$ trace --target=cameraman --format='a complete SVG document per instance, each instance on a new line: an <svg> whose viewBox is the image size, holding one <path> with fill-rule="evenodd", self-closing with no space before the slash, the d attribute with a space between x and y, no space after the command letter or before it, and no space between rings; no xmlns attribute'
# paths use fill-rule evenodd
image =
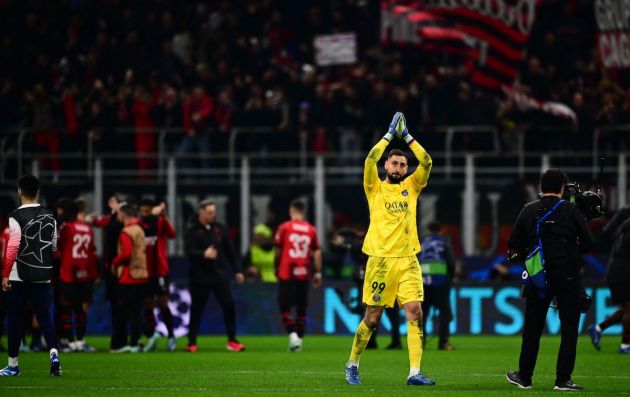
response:
<svg viewBox="0 0 630 397"><path fill-rule="evenodd" d="M581 390L582 387L573 383L571 377L575 362L580 310L585 295L580 278L580 270L582 263L581 255L592 249L593 241L582 214L574 204L563 201L541 222L540 233L544 255L544 268L548 289L545 298L541 298L537 290L530 286L524 288L525 306L525 320L519 364L519 371L507 373L507 380L521 388L530 388L539 348L540 338L544 329L547 312L552 299L556 299L561 325L561 341L556 370L555 390ZM552 210L562 198L569 177L562 171L557 169L550 169L543 174L540 180L542 195L540 199L527 204L518 216L508 243L509 255L512 259L516 254L521 262L537 243L536 226L539 219Z"/></svg>

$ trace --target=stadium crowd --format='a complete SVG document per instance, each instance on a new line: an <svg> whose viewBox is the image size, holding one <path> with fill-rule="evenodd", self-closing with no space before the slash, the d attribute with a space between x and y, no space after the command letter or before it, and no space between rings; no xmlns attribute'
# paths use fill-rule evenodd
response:
<svg viewBox="0 0 630 397"><path fill-rule="evenodd" d="M540 5L520 79L521 88L538 99L566 102L578 115L576 125L544 114L523 114L512 101L472 85L461 57L379 45L379 2L348 0L323 4L313 1L191 1L184 3L165 0L159 2L106 0L90 2L59 0L54 1L7 1L1 3L0 89L0 131L15 132L27 127L34 150L51 153L84 151L89 140L97 152L156 152L156 128L174 128L181 133L168 137L169 151L212 153L224 151L233 126L268 126L275 132L263 138L252 137L240 150L292 151L305 141L311 152L366 150L376 129L397 109L411 116L409 120L429 132L441 125L497 125L503 133L504 148L510 149L515 134L549 125L560 126L575 139L549 143L555 148L585 149L592 140L594 126L630 123L630 88L627 76L608 76L598 67L594 44L596 30L591 1L546 1ZM349 31L357 32L359 62L346 66L319 67L314 64L313 43L314 35ZM153 160L139 157L135 164L140 170L153 168ZM56 171L62 166L53 156L48 166ZM542 143L534 139L531 148Z"/></svg>

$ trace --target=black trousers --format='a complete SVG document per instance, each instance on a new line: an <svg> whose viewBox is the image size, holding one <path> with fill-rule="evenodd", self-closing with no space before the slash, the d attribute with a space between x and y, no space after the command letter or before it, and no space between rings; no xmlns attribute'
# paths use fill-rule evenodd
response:
<svg viewBox="0 0 630 397"><path fill-rule="evenodd" d="M119 349L127 344L128 334L127 326L123 314L122 302L117 298L118 292L117 293L118 279L110 272L105 271L104 275L106 290L106 296L110 303L110 312L112 327L112 333L110 343L110 349Z"/></svg>
<svg viewBox="0 0 630 397"><path fill-rule="evenodd" d="M211 291L213 293L222 309L223 313L226 332L228 340L236 340L236 311L231 289L229 282L224 283L212 284L205 285L190 283L191 303L191 311L188 336L188 341L189 345L196 345L198 332L201 321L201 317L207 303Z"/></svg>
<svg viewBox="0 0 630 397"><path fill-rule="evenodd" d="M576 277L571 278L559 276L560 277L548 277L551 295L556 297L561 325L561 341L557 360L556 373L556 380L560 382L571 379L575 363L579 321L580 317L581 281ZM540 299L533 290L526 290L525 295L526 301L524 330L522 336L522 344L519 362L519 369L522 379L528 382L532 378L538 354L541 336L545 325L547 313L552 299Z"/></svg>
<svg viewBox="0 0 630 397"><path fill-rule="evenodd" d="M292 307L301 307L305 309L308 305L308 296L310 281L308 280L278 280L278 304L280 308L285 307L291 308Z"/></svg>
<svg viewBox="0 0 630 397"><path fill-rule="evenodd" d="M34 283L11 281L11 290L6 293L7 318L8 326L8 352L9 357L18 357L19 350L23 335L25 322L24 318L27 302L31 303L32 309L39 323L49 349L57 348L57 339L55 327L53 322L51 310L52 300L52 288L50 283Z"/></svg>
<svg viewBox="0 0 630 397"><path fill-rule="evenodd" d="M424 286L424 300L422 303L422 309L424 317L423 324L423 334L426 336L424 332L424 326L428 313L433 306L439 310L439 346L448 343L450 332L449 326L452 319L452 314L450 302L450 285L439 285L435 286Z"/></svg>
<svg viewBox="0 0 630 397"><path fill-rule="evenodd" d="M121 341L126 344L126 337L122 340L122 335L126 335L127 328L129 325L130 331L129 345L133 347L138 346L138 341L143 330L144 326L144 312L143 308L146 288L146 284L118 284L116 288L116 308L117 312L115 314L116 320L113 326L113 333L112 340Z"/></svg>

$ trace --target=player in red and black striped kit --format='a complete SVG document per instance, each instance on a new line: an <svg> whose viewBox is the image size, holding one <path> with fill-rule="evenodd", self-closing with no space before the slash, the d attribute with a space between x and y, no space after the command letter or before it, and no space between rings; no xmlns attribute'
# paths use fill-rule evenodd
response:
<svg viewBox="0 0 630 397"><path fill-rule="evenodd" d="M139 207L140 225L145 233L147 269L149 276L146 299L144 303L145 317L145 335L149 338L148 342L144 347L144 352L154 350L157 342L161 335L156 330L156 319L153 310L157 302L164 323L168 333L168 341L167 346L169 351L174 351L176 347L176 342L173 330L173 317L168 305L169 295L169 267L167 255L167 240L176 237L176 231L172 224L166 219L165 212L166 207L164 202L157 206L150 200L142 200Z"/></svg>
<svg viewBox="0 0 630 397"><path fill-rule="evenodd" d="M289 335L289 351L300 351L302 346L302 340L305 331L309 284L311 277L311 260L314 259L315 271L312 275L313 284L317 289L321 284L322 258L316 228L304 220L305 206L303 202L295 200L289 206L290 221L285 222L278 227L275 238L275 243L278 247L276 262L276 271L278 279L278 301L283 323ZM296 317L292 312L294 306L296 310Z"/></svg>
<svg viewBox="0 0 630 397"><path fill-rule="evenodd" d="M93 283L98 276L96 249L93 232L89 225L79 218L79 211L83 216L85 212L85 203L81 199L77 202L71 202L66 206L64 215L66 220L59 230L58 253L60 262L59 281L60 301L59 314L60 330L60 349L64 352L76 351L93 352L96 350L84 341L87 325L87 313L92 300L92 291Z"/></svg>

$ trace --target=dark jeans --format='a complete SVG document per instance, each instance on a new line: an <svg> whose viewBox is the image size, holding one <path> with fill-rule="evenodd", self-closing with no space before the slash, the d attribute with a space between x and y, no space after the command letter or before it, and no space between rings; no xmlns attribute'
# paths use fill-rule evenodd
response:
<svg viewBox="0 0 630 397"><path fill-rule="evenodd" d="M436 307L439 311L439 346L448 343L450 333L449 330L450 323L452 320L452 313L450 303L450 285L439 285L435 286L424 286L424 300L422 303L422 309L424 317L423 324L423 329L431 307Z"/></svg>
<svg viewBox="0 0 630 397"><path fill-rule="evenodd" d="M561 325L561 339L556 368L556 380L560 382L569 380L574 369L578 336L578 328L580 316L581 283L579 278L548 277L551 294L556 297ZM532 378L538 354L541 336L545 325L547 313L552 299L540 299L534 291L526 290L525 323L522 338L522 344L519 362L519 369L522 379L528 382Z"/></svg>
<svg viewBox="0 0 630 397"><path fill-rule="evenodd" d="M8 324L8 348L9 357L18 357L21 342L24 330L24 314L27 302L30 301L34 313L39 323L42 332L45 338L47 346L51 349L57 347L57 337L51 312L52 298L52 288L50 283L32 283L11 281L11 291L6 293L6 309Z"/></svg>
<svg viewBox="0 0 630 397"><path fill-rule="evenodd" d="M188 338L189 345L196 345L197 341L197 336L201 320L201 316L209 298L209 293L212 291L223 311L224 319L228 340L236 340L236 311L231 289L229 283L210 284L206 285L196 284L190 283L191 303L191 311Z"/></svg>
<svg viewBox="0 0 630 397"><path fill-rule="evenodd" d="M144 327L144 312L143 308L146 288L146 284L119 284L116 288L116 301L118 313L115 316L119 316L115 326L119 328L113 329L113 335L119 336L126 333L126 329L129 324L130 328L130 336L129 345L133 347L137 346L139 339ZM120 339L113 336L113 339Z"/></svg>

